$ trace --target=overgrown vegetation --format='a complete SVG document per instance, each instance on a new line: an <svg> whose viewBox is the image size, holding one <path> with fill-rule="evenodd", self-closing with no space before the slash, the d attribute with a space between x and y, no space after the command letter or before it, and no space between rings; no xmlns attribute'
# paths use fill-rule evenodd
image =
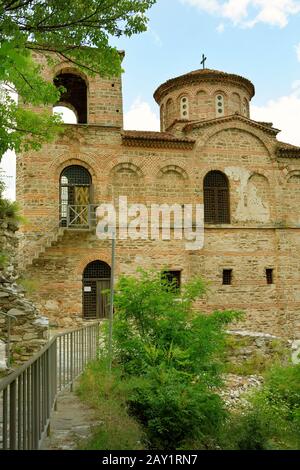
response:
<svg viewBox="0 0 300 470"><path fill-rule="evenodd" d="M11 221L15 222L19 222L25 220L21 217L20 212L20 208L17 202L16 201L12 201L5 199L1 199L0 197L0 220L3 219L8 219Z"/></svg>
<svg viewBox="0 0 300 470"><path fill-rule="evenodd" d="M126 404L129 413L142 425L146 439L143 444L148 448L165 449L187 448L191 446L191 440L195 440L204 448L213 448L216 435L227 414L222 401L216 392L217 387L221 384L222 363L221 356L225 346L225 325L242 316L239 311L213 312L209 317L191 309L195 299L205 294L205 284L201 279L195 278L178 292L170 282L159 273L139 271L139 277L121 277L117 286L115 302L116 310L114 326L114 365L120 372L121 388L126 387Z"/></svg>
<svg viewBox="0 0 300 470"><path fill-rule="evenodd" d="M222 372L226 371L226 345L228 341L225 331L227 324L243 315L239 312L227 311L204 315L193 310L194 299L205 294L205 284L201 279L195 278L179 292L158 274L141 271L139 277L122 277L118 282L115 302L116 308L113 340L113 363L112 374L107 371L107 345L103 346L99 360L89 366L81 381L79 395L98 410L103 423L83 448L90 449L135 449L139 448L168 450L181 449L217 449L242 450L300 449L300 366L265 365L259 368L265 375L264 385L247 395L248 407L229 412L217 392L222 383ZM283 348L274 343L274 353L283 358ZM253 361L251 373L257 372Z"/></svg>
<svg viewBox="0 0 300 470"><path fill-rule="evenodd" d="M81 450L95 450L99 449L106 450L139 450L143 449L144 436L141 427L134 418L129 416L127 403L128 391L126 384L122 379L120 369L114 368L112 373L108 373L107 361L104 359L91 363L86 369L80 380L80 384L77 390L79 397L89 404L96 411L96 415L103 424L97 427L93 434L92 438L80 445Z"/></svg>
<svg viewBox="0 0 300 470"><path fill-rule="evenodd" d="M225 425L222 434L222 447L227 449L248 450L256 450L285 449L296 450L300 448L300 365L283 366L275 366L266 374L264 386L259 390L254 392L248 397L250 406L247 412L232 415Z"/></svg>
<svg viewBox="0 0 300 470"><path fill-rule="evenodd" d="M226 345L227 357L225 365L225 372L241 376L258 375L263 375L269 371L274 364L283 365L287 365L290 354L283 342L276 339L271 340L265 348L258 348L250 354L248 358L244 358L242 354L243 349L251 347L253 339L248 337L244 338L238 338L232 335L228 335L226 339Z"/></svg>
<svg viewBox="0 0 300 470"><path fill-rule="evenodd" d="M40 284L39 280L35 279L29 279L23 276L23 277L18 278L17 282L28 294L32 294L38 291Z"/></svg>

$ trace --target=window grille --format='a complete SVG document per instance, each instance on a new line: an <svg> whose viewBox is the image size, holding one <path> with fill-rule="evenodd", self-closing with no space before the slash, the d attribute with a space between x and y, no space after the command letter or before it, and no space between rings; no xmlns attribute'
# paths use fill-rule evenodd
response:
<svg viewBox="0 0 300 470"><path fill-rule="evenodd" d="M229 193L229 186L227 178L222 172L216 171L212 171L205 176L204 183L204 213L205 223L219 224L226 223L230 223Z"/></svg>
<svg viewBox="0 0 300 470"><path fill-rule="evenodd" d="M90 263L86 266L86 267L83 275L84 279L106 279L110 278L111 273L111 269L109 265L107 263L100 261L94 261Z"/></svg>
<svg viewBox="0 0 300 470"><path fill-rule="evenodd" d="M223 270L223 285L231 285L232 283L232 269L227 269Z"/></svg>
<svg viewBox="0 0 300 470"><path fill-rule="evenodd" d="M60 182L60 226L67 226L68 206L74 206L73 211L71 211L71 218L74 218L76 213L82 212L81 206L87 206L91 203L90 198L91 176L87 169L78 165L73 165L64 169L61 175ZM80 217L76 217L76 223L83 225L87 224L87 220L86 213L83 221Z"/></svg>
<svg viewBox="0 0 300 470"><path fill-rule="evenodd" d="M74 165L68 167L64 169L61 175L61 185L64 186L73 185L86 186L91 184L91 177L87 169L78 165Z"/></svg>

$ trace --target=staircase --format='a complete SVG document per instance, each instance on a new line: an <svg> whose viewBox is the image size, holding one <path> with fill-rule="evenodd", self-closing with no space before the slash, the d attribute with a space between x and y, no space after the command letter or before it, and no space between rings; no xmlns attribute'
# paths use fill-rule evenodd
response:
<svg viewBox="0 0 300 470"><path fill-rule="evenodd" d="M98 205L90 204L88 205L67 205L64 209L64 217L61 217L60 221L56 218L51 221L52 225L48 223L48 227L44 227L44 232L38 239L32 240L27 240L23 245L21 242L18 257L18 263L19 271L22 272L43 254L47 248L52 246L61 240L66 230L90 230L96 228L96 210Z"/></svg>
<svg viewBox="0 0 300 470"><path fill-rule="evenodd" d="M52 246L60 240L63 236L65 232L66 228L56 226L55 229L45 235L35 242L30 241L21 247L21 252L19 252L18 261L19 272L25 271L27 267L33 264L33 262L39 258L41 254L45 252L47 248ZM25 249L29 247L33 249L28 251Z"/></svg>

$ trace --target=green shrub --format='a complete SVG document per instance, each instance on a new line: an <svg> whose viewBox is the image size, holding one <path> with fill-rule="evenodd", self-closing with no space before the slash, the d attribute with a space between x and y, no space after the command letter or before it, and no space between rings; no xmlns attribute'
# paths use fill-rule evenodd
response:
<svg viewBox="0 0 300 470"><path fill-rule="evenodd" d="M276 366L266 375L263 387L257 391L251 393L248 398L250 405L249 410L243 414L233 415L228 421L224 427L222 433L222 444L223 448L237 449L242 450L285 449L298 450L300 447L300 365L286 367Z"/></svg>
<svg viewBox="0 0 300 470"><path fill-rule="evenodd" d="M251 410L244 414L231 415L223 427L222 436L220 439L220 444L223 450L271 450L273 447L271 438L273 434L272 425L272 421L259 411L255 410Z"/></svg>
<svg viewBox="0 0 300 470"><path fill-rule="evenodd" d="M185 376L174 369L163 367L158 368L154 367L148 371L146 376L139 380L133 385L128 401L131 413L142 423L146 431L150 447L155 449L172 450L185 447L186 442L189 448L192 442L197 442L197 447L206 448L206 441L215 439L222 422L226 415L222 402L218 395L211 392L201 381L195 382L188 381Z"/></svg>
<svg viewBox="0 0 300 470"><path fill-rule="evenodd" d="M226 415L222 402L215 392L215 387L221 385L221 373L223 369L222 353L225 346L225 326L231 321L241 317L241 312L214 312L210 315L205 315L193 310L194 301L205 294L205 284L201 279L195 278L178 292L161 273L139 271L139 277L121 277L116 288L115 304L116 310L114 325L114 361L123 369L123 380L131 385L127 400L131 412L144 426L149 446L161 449L177 449L194 439L205 448L207 441L213 441L218 432L218 427Z"/></svg>
<svg viewBox="0 0 300 470"><path fill-rule="evenodd" d="M14 221L19 221L23 218L20 215L20 208L17 202L16 201L12 201L5 199L0 199L0 219L10 219Z"/></svg>

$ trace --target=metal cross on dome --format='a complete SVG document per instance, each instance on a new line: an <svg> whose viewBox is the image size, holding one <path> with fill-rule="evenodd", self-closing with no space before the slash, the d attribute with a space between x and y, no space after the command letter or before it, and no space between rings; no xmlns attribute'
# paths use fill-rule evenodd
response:
<svg viewBox="0 0 300 470"><path fill-rule="evenodd" d="M202 54L202 58L201 65L203 65L203 69L205 69L205 63L207 59L204 54Z"/></svg>

